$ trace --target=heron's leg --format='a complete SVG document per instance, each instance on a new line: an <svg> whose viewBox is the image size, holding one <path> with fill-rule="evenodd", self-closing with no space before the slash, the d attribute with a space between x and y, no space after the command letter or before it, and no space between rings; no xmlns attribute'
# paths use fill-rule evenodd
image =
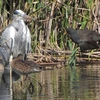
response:
<svg viewBox="0 0 100 100"><path fill-rule="evenodd" d="M10 54L9 63L11 62L13 58L13 54Z"/></svg>
<svg viewBox="0 0 100 100"><path fill-rule="evenodd" d="M27 54L24 54L23 57L23 61L26 60L27 60Z"/></svg>

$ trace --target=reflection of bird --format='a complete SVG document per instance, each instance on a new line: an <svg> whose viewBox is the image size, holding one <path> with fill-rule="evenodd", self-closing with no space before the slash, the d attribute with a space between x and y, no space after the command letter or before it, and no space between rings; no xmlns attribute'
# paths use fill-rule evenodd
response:
<svg viewBox="0 0 100 100"><path fill-rule="evenodd" d="M9 68L9 64L8 63L10 58L13 58L10 61L14 58L15 58L20 54L24 55L23 56L23 60L25 60L27 55L31 50L31 38L29 28L25 25L24 21L30 20L34 19L33 18L27 15L22 11L20 10L16 10L13 15L13 20L11 24L9 24L3 32L1 38L3 41L7 41L7 42L3 44L3 48L5 49L6 48L5 52L3 52L3 49L2 52L0 51L1 53L6 53L2 55L4 55L4 57L6 65L7 68ZM9 78L9 70L10 69L6 69L4 72L4 76L5 80ZM12 74L13 78L17 79L15 74L15 78L14 76L14 74L13 76ZM7 58L6 56L7 54Z"/></svg>
<svg viewBox="0 0 100 100"><path fill-rule="evenodd" d="M31 81L28 87L28 90L30 94L33 94L34 90L34 86Z"/></svg>
<svg viewBox="0 0 100 100"><path fill-rule="evenodd" d="M19 55L18 57L13 60L12 59L11 66L15 72L19 74L20 75L27 75L32 73L41 72L41 68L43 67L37 64L31 60L24 60L23 62L22 57L23 59L22 55Z"/></svg>
<svg viewBox="0 0 100 100"><path fill-rule="evenodd" d="M68 27L67 32L74 43L75 41L76 45L77 43L81 50L82 51L94 49L98 49L99 47L97 43L100 39L100 34L97 33L97 32L86 29L83 29L75 30L71 28L69 28Z"/></svg>

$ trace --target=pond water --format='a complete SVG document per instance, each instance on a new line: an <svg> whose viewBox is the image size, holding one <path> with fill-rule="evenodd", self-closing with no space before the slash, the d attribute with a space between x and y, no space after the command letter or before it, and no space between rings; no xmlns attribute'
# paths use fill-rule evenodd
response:
<svg viewBox="0 0 100 100"><path fill-rule="evenodd" d="M62 66L61 68L55 68L52 70L46 70L40 73L36 73L31 75L28 77L22 76L22 78L18 81L13 83L13 100L100 100L100 65L79 65L72 69L69 67ZM9 90L9 86L7 86L2 82L1 81L0 90L0 100L11 100L10 95L8 94L10 94Z"/></svg>

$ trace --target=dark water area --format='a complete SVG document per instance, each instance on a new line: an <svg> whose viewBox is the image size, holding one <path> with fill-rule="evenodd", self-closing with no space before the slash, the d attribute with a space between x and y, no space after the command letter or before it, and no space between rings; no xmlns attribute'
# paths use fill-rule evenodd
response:
<svg viewBox="0 0 100 100"><path fill-rule="evenodd" d="M74 67L76 68L71 69L71 68L67 66L63 66L60 68L56 68L53 70L46 70L40 73L36 73L31 75L28 77L27 78L23 77L16 82L13 83L13 100L100 100L100 65L96 65L97 64L93 65L81 65ZM6 86L1 80L0 91L0 100L11 100L9 89L9 86Z"/></svg>

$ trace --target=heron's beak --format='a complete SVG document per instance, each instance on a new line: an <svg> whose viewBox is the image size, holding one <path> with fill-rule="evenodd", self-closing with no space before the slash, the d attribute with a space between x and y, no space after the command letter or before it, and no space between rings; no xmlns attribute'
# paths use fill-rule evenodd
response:
<svg viewBox="0 0 100 100"><path fill-rule="evenodd" d="M31 21L32 20L36 21L36 19L31 17L27 15L24 15L23 18L27 21Z"/></svg>

